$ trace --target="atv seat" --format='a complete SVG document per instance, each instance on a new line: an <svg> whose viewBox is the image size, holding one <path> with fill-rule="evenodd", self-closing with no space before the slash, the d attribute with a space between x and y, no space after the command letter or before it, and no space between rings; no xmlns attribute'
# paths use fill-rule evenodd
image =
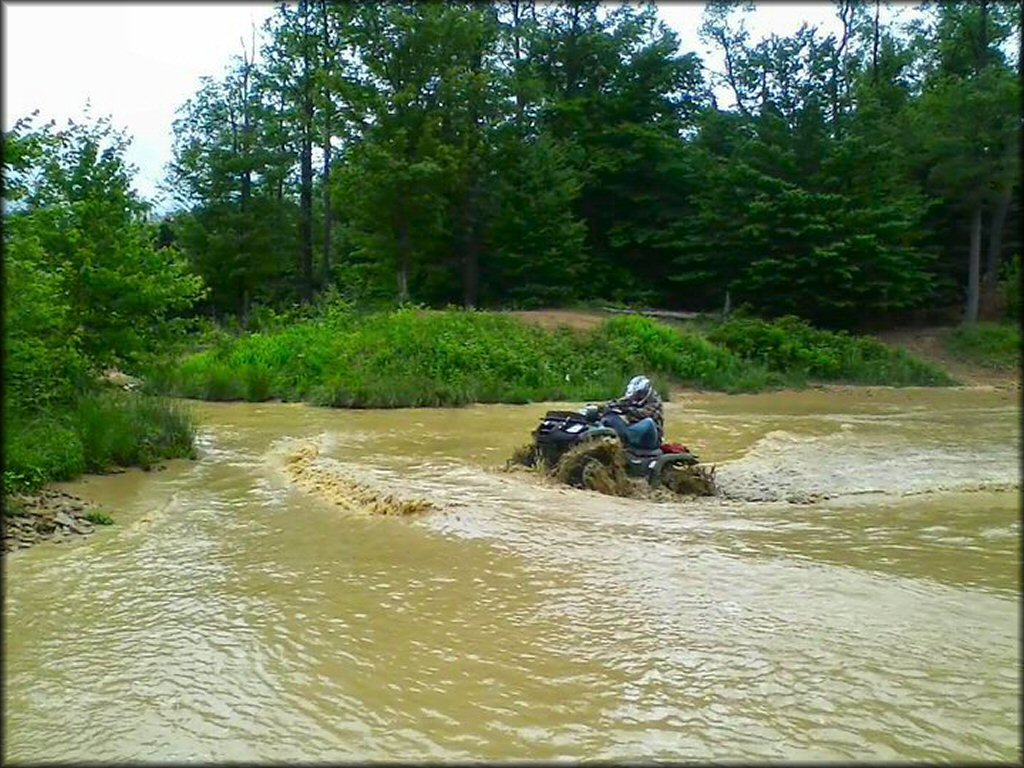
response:
<svg viewBox="0 0 1024 768"><path fill-rule="evenodd" d="M640 458L651 458L661 456L662 452L660 448L652 449L644 449L631 446L626 446L625 449L628 454Z"/></svg>

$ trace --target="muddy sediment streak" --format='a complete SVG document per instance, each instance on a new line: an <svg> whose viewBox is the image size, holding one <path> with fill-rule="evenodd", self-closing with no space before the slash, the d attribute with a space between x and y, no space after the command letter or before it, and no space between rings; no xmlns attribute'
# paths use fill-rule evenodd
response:
<svg viewBox="0 0 1024 768"><path fill-rule="evenodd" d="M403 516L423 513L436 508L432 503L421 499L402 499L391 494L376 490L345 475L339 467L331 466L330 460L320 456L320 447L314 443L310 442L302 445L285 458L285 472L296 486L352 513L378 515Z"/></svg>

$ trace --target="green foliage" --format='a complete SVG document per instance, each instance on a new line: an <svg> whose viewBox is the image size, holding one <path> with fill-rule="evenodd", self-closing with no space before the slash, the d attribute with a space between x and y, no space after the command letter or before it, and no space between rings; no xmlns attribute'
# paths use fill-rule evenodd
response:
<svg viewBox="0 0 1024 768"><path fill-rule="evenodd" d="M172 353L185 328L176 314L189 308L202 292L202 285L171 246L157 247L157 231L145 218L146 207L130 187L130 169L125 162L126 139L105 120L54 130L52 123L36 129L30 120L21 120L4 136L5 226L4 338L5 436L4 493L37 488L46 481L69 479L84 471L104 469L111 465L149 464L160 457L190 455L194 430L187 415L170 403L124 394L94 394L96 369L112 364L159 366L159 356Z"/></svg>
<svg viewBox="0 0 1024 768"><path fill-rule="evenodd" d="M19 410L5 409L4 424L5 448L3 489L5 494L35 489L47 482L71 479L84 472L102 472L115 467L139 466L148 467L160 459L194 456L194 423L188 412L179 405L160 398L118 392L84 395L71 406L40 413L29 413Z"/></svg>
<svg viewBox="0 0 1024 768"><path fill-rule="evenodd" d="M619 396L625 381L642 370L654 378L664 394L678 384L727 391L750 391L803 383L806 378L898 384L949 384L943 372L873 340L815 330L791 318L775 324L758 321L734 321L717 328L708 339L646 318L630 316L610 319L593 332L548 331L497 313L409 309L366 315L346 314L329 322L321 318L265 334L253 334L184 359L171 389L175 394L201 399L300 400L337 407L386 407L460 405L472 402L531 402L543 400L598 400Z"/></svg>
<svg viewBox="0 0 1024 768"><path fill-rule="evenodd" d="M37 410L71 403L77 388L86 376L86 361L80 351L80 330L74 322L62 284L60 272L46 269L40 241L27 228L25 219L14 218L5 222L4 285L4 340L3 359L5 394L8 403L19 403Z"/></svg>
<svg viewBox="0 0 1024 768"><path fill-rule="evenodd" d="M949 335L946 345L950 352L964 360L997 370L1017 370L1021 363L1021 336L1019 326L1012 324L990 323L974 323L959 326Z"/></svg>
<svg viewBox="0 0 1024 768"><path fill-rule="evenodd" d="M84 518L88 521L96 525L110 525L114 524L113 518L108 514L100 510L89 510L84 514Z"/></svg>
<svg viewBox="0 0 1024 768"><path fill-rule="evenodd" d="M708 334L709 340L720 345L746 360L759 363L771 371L795 373L814 380L899 386L921 385L925 386L946 385L954 383L945 372L931 364L913 357L903 350L890 347L876 339L851 335L843 331L832 332L815 329L799 318L789 316L770 322L753 318L735 318L723 323Z"/></svg>
<svg viewBox="0 0 1024 768"><path fill-rule="evenodd" d="M15 412L5 407L4 420L4 458L3 491L5 496L11 493L36 489L46 482L71 479L86 470L86 460L82 440L75 427L73 416L66 411L52 411L42 415L31 415Z"/></svg>
<svg viewBox="0 0 1024 768"><path fill-rule="evenodd" d="M161 458L193 457L194 426L191 415L179 405L158 398L134 395L114 391L85 397L79 402L75 413L76 427L84 448L86 471L101 472L113 467L140 466L146 469Z"/></svg>
<svg viewBox="0 0 1024 768"><path fill-rule="evenodd" d="M72 321L77 345L86 356L100 365L138 362L147 350L168 341L174 326L167 321L175 313L188 309L203 292L201 281L189 272L183 258L172 248L157 248L154 228L145 220L146 207L131 188L130 170L124 158L128 139L112 128L106 119L88 123L69 123L66 129L55 131L50 125L33 131L46 149L25 172L31 180L18 207L9 214L11 228L7 245L35 269L50 276L52 295L48 304L61 307ZM28 124L20 124L16 130L33 133Z"/></svg>

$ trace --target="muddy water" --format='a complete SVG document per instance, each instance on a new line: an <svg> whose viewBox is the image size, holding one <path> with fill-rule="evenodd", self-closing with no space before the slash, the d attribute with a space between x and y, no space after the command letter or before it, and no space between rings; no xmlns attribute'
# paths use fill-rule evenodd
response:
<svg viewBox="0 0 1024 768"><path fill-rule="evenodd" d="M1018 394L983 390L855 390L755 396L696 395L667 405L668 433L717 466L724 497L662 504L539 485L527 477L491 471L527 434L546 405L348 412L278 404L197 404L202 433L199 461L171 463L165 471L86 479L67 487L117 513L118 525L74 544L38 546L6 558L4 673L5 758L9 760L288 760L572 758L633 759L1018 759L1020 542ZM430 502L435 509L414 517L372 517L331 498L348 484ZM292 483L288 462L304 450L335 483Z"/></svg>

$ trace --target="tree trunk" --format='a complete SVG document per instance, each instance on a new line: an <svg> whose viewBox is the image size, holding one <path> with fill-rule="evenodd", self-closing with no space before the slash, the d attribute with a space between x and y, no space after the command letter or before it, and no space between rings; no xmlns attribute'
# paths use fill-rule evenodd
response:
<svg viewBox="0 0 1024 768"><path fill-rule="evenodd" d="M399 303L406 303L410 297L408 286L408 277L410 261L408 224L403 214L397 228L398 252L398 268L397 272L398 298Z"/></svg>
<svg viewBox="0 0 1024 768"><path fill-rule="evenodd" d="M880 0L876 0L875 5L875 14L873 24L872 61L872 84L877 84L878 80L878 56L880 36Z"/></svg>
<svg viewBox="0 0 1024 768"><path fill-rule="evenodd" d="M968 283L965 322L970 323L977 323L979 312L979 285L981 253L982 205L980 199L976 204L972 215L970 241Z"/></svg>
<svg viewBox="0 0 1024 768"><path fill-rule="evenodd" d="M475 179L470 179L466 186L467 190L464 196L462 210L463 252L463 295L464 305L468 310L475 307L478 299L479 289L479 246L478 229L476 219L477 193L478 189Z"/></svg>
<svg viewBox="0 0 1024 768"><path fill-rule="evenodd" d="M327 286L331 281L331 265L332 223L330 182L331 160L331 128L329 120L325 118L325 133L323 150L324 154L322 177L323 231L322 285Z"/></svg>
<svg viewBox="0 0 1024 768"><path fill-rule="evenodd" d="M512 0L510 5L512 14L514 63L516 114L517 125L522 128L525 103L521 80L522 76L520 68L522 49L521 20L521 9L519 0Z"/></svg>
<svg viewBox="0 0 1024 768"><path fill-rule="evenodd" d="M1004 227L1011 201L1011 189L1004 189L1001 193L992 216L989 233L989 241L980 283L979 310L979 317L985 319L994 319L1000 314L1000 297L998 291L998 282Z"/></svg>
<svg viewBox="0 0 1024 768"><path fill-rule="evenodd" d="M243 289L241 308L241 323L243 327L248 328L251 307L250 292L248 288Z"/></svg>
<svg viewBox="0 0 1024 768"><path fill-rule="evenodd" d="M312 300L313 289L313 232L312 194L313 180L312 159L313 115L314 111L312 87L312 58L309 48L311 40L309 25L310 14L308 2L299 2L299 12L303 18L302 41L302 73L300 102L301 114L300 185L300 270L301 274L300 297L305 304Z"/></svg>
<svg viewBox="0 0 1024 768"><path fill-rule="evenodd" d="M312 141L308 125L303 129L301 159L300 220L300 251L302 280L301 291L302 300L307 303L312 299L313 281L312 205L312 184L313 180L312 163ZM305 117L310 117L308 110Z"/></svg>
<svg viewBox="0 0 1024 768"><path fill-rule="evenodd" d="M251 195L252 181L252 165L251 161L252 143L252 132L250 86L251 75L255 53L255 32L253 28L253 45L251 57L242 39L243 55L242 102L243 116L243 150L245 158L241 183L241 197L240 208L244 213L247 209Z"/></svg>
<svg viewBox="0 0 1024 768"><path fill-rule="evenodd" d="M984 279L993 281L997 280L1000 263L1004 228L1012 197L1012 189L1008 185L1002 191L996 205L990 227L989 240L984 272Z"/></svg>
<svg viewBox="0 0 1024 768"><path fill-rule="evenodd" d="M322 189L323 221L323 252L321 284L326 287L331 281L331 267L332 219L330 181L332 150L331 144L333 124L333 104L330 93L325 87L322 93L324 115ZM331 71L335 65L331 55L334 47L331 37L327 1L321 3L320 10L322 17L322 39L324 54L322 65L327 71Z"/></svg>

